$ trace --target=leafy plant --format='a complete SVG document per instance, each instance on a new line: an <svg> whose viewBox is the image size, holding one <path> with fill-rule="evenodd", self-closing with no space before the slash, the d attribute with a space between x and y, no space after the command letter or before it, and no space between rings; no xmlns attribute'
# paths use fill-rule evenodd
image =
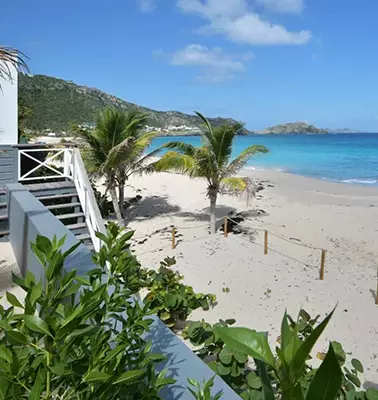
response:
<svg viewBox="0 0 378 400"><path fill-rule="evenodd" d="M235 324L235 319L229 319L227 320L221 320L217 323L212 325L204 321L194 322L190 323L184 331L182 336L186 339L189 339L191 344L196 347L195 353L202 359L231 387L244 399L257 398L261 393L262 387L261 380L254 371L252 371L248 364L248 355L242 352L236 351L225 345L224 341L220 338L217 332L217 327L226 327Z"/></svg>
<svg viewBox="0 0 378 400"><path fill-rule="evenodd" d="M86 277L78 276L75 270L68 272L64 271L64 263L67 257L75 251L77 245L63 252L64 237L58 241L55 236L52 241L40 235L31 246L44 270L44 277L38 282L29 270L24 278L13 275L14 282L26 292L25 303L20 303L14 295L7 293L6 298L11 305L8 309L0 308L0 399L12 399L17 398L42 399L158 399L161 388L175 381L165 377L165 372L157 373L154 364L164 359L163 355L151 353L151 344L142 338L153 320L148 317L153 312L148 305L141 304L133 297L144 283L144 273L137 261L128 251L128 243L131 233L122 233L115 224L110 224L107 236L101 235L104 245L99 253L94 256L94 262L98 265Z"/></svg>
<svg viewBox="0 0 378 400"><path fill-rule="evenodd" d="M312 349L333 315L334 310L318 325L314 326L316 320L311 320L308 314L302 311L297 323L285 313L281 326L280 347L276 349L277 355L273 354L267 339L267 334L258 332L245 328L223 327L217 327L216 331L225 344L235 351L245 352L254 359L257 369L257 373L261 380L263 393L261 398L267 400L274 400L277 396L281 396L283 400L317 400L321 398L325 400L344 399L364 399L378 392L370 390L369 394L361 392L355 394L353 385L358 386L359 382L356 378L356 372L362 372L363 368L360 362L356 360L352 361L353 371L345 370L344 376L340 366L340 353L345 358L345 353L341 353L336 342L331 343L322 363L318 369L314 370L307 363Z"/></svg>
<svg viewBox="0 0 378 400"><path fill-rule="evenodd" d="M189 387L188 388L191 393L196 400L218 400L222 398L223 392L221 391L215 395L214 396L211 394L212 388L214 384L215 376L214 376L207 381L203 381L201 385L198 381L197 381L193 379L188 379L189 384L194 388L197 390L195 390Z"/></svg>
<svg viewBox="0 0 378 400"><path fill-rule="evenodd" d="M173 330L176 326L178 321L185 321L193 310L200 308L207 310L216 302L216 296L212 294L195 293L192 287L183 283L183 276L177 272L172 270L171 267L176 264L176 259L167 257L160 264L158 271L148 271L149 281L148 287L149 291L144 300L145 304L153 309L157 310L157 314L164 323Z"/></svg>

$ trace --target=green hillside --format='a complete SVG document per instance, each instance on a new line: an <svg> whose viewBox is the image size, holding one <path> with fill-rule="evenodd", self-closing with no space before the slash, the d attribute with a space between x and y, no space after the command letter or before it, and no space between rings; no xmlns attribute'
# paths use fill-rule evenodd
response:
<svg viewBox="0 0 378 400"><path fill-rule="evenodd" d="M77 85L73 82L42 75L31 76L20 74L19 79L19 100L21 104L31 109L31 115L26 122L27 128L35 130L40 130L49 128L53 130L65 131L73 124L94 123L97 112L107 106L113 106L125 110L136 109L149 113L149 126L160 127L165 127L169 125L201 126L201 122L197 116L189 115L175 111L162 112L144 108L103 92L97 89ZM227 122L236 122L232 119L216 118L210 120L215 126ZM242 133L249 133L245 129Z"/></svg>

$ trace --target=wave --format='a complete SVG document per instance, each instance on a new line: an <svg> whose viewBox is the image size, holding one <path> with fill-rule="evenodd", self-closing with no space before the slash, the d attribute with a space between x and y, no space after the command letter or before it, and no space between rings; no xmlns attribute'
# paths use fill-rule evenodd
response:
<svg viewBox="0 0 378 400"><path fill-rule="evenodd" d="M378 184L378 180L376 179L363 179L351 178L353 179L349 179L341 180L341 182L346 183L352 183L365 184L374 185Z"/></svg>
<svg viewBox="0 0 378 400"><path fill-rule="evenodd" d="M281 168L267 168L251 166L246 166L242 169L248 170L259 171L268 171L266 170L281 172L288 172L285 169Z"/></svg>
<svg viewBox="0 0 378 400"><path fill-rule="evenodd" d="M358 178L344 179L334 179L330 178L322 177L322 180L332 181L333 182L348 183L352 184L369 185L378 185L378 179L362 179Z"/></svg>

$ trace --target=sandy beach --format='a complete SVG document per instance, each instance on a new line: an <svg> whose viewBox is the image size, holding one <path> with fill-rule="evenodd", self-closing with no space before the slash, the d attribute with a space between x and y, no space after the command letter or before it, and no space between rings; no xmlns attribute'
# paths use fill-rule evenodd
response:
<svg viewBox="0 0 378 400"><path fill-rule="evenodd" d="M221 318L236 318L237 325L268 331L273 346L278 336L280 324L285 308L294 317L302 307L314 316L320 313L322 317L337 305L335 314L314 352L326 350L328 340L339 340L346 352L361 360L365 367L365 387L378 382L378 308L375 304L378 260L378 188L333 183L271 171L247 171L263 188L247 208L245 200L222 194L218 200L217 217L221 218L231 212L249 211L249 218L242 223L246 234L231 234L225 239L222 232L209 236L207 222L208 200L205 195L206 185L203 180L191 180L185 176L165 173L132 178L126 190L126 198L141 194L142 200L128 210L128 224L135 232L133 248L143 266L154 268L166 256L176 256L177 268L185 277L185 281L198 291L214 293L218 298L218 305L210 311L195 311L192 320L204 318L211 323ZM321 250L317 249L327 249L324 281L319 280ZM269 231L269 255L263 255L263 233L260 229ZM171 226L177 227L177 248L171 249ZM229 288L229 293L224 292L223 288Z"/></svg>

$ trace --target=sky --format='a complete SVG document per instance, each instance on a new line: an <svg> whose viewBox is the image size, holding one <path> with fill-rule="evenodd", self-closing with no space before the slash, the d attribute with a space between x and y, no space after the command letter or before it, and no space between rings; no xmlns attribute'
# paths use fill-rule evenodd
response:
<svg viewBox="0 0 378 400"><path fill-rule="evenodd" d="M245 122L248 129L260 129L284 122L305 121L321 127L354 129L378 132L378 2L374 0L108 0L19 0L2 4L0 18L0 43L17 48L29 57L28 63L32 73L50 75L99 89L133 103L159 110L176 110L188 113L198 110L210 117L230 117Z"/></svg>

